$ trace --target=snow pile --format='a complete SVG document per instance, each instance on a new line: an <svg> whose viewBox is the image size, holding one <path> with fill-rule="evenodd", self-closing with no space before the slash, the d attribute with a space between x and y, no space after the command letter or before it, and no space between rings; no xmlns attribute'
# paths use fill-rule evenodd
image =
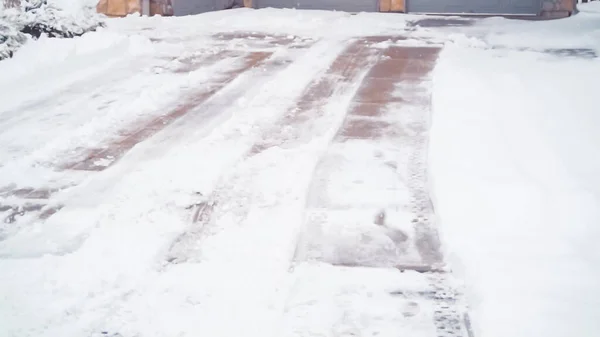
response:
<svg viewBox="0 0 600 337"><path fill-rule="evenodd" d="M17 49L26 42L29 37L36 39L43 35L50 37L64 37L68 38L82 35L87 32L95 30L103 25L101 18L90 5L70 6L66 6L67 10L60 6L60 3L44 0L23 0L20 8L0 8L0 60L12 56Z"/></svg>
<svg viewBox="0 0 600 337"><path fill-rule="evenodd" d="M545 52L549 50L568 49L590 50L600 54L600 8L598 3L578 4L579 13L566 19L541 21L510 20L496 17L480 20L466 31L460 28L454 30L457 34L451 35L452 39L459 38L465 34L472 38L476 38L489 48L500 49L508 49Z"/></svg>

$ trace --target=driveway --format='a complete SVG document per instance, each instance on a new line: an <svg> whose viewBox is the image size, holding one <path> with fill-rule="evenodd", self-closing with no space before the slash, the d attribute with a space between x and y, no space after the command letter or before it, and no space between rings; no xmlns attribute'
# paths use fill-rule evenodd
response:
<svg viewBox="0 0 600 337"><path fill-rule="evenodd" d="M463 173L495 161L476 151L473 163L454 146L469 147L459 137L478 129L494 150L495 128L475 97L508 76L489 84L484 77L467 77L486 67L469 69L469 55L503 56L522 55L560 64L597 62L596 51L580 39L580 48L534 46L526 50L514 44L484 45L498 25L492 21L452 20L377 14L346 15L339 13L243 9L181 18L115 18L105 30L73 40L42 40L23 48L19 56L0 65L7 75L0 83L5 103L0 109L0 271L2 333L11 336L303 336L376 336L471 337L479 331L493 337L493 327L477 299L490 292L473 293L478 251L493 262L492 242L470 225L483 219L469 219L465 199L477 209L486 194L462 195L452 179L460 180L466 191L477 191ZM455 153L466 166L457 170L450 153ZM468 304L475 304L480 325L472 318ZM449 78L472 79L455 88ZM470 100L463 112L454 96ZM509 23L507 30L538 23ZM524 146L539 150L535 142L524 140ZM463 210L460 217L451 211L453 205ZM455 116L469 128L452 123ZM481 239L489 246L471 244ZM430 159L435 159L433 180Z"/></svg>

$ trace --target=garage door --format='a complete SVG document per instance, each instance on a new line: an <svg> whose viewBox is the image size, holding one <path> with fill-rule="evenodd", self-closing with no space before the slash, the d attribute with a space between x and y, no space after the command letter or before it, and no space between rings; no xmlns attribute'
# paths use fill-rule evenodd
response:
<svg viewBox="0 0 600 337"><path fill-rule="evenodd" d="M541 9L541 4L540 0L407 0L408 12L415 13L433 13L456 14L501 14L524 15L537 15Z"/></svg>
<svg viewBox="0 0 600 337"><path fill-rule="evenodd" d="M217 0L173 0L172 2L175 16L192 15L217 10Z"/></svg>
<svg viewBox="0 0 600 337"><path fill-rule="evenodd" d="M227 8L231 8L235 4L242 6L243 0L172 0L174 12L174 15L178 16L189 15L193 15L212 11L223 10Z"/></svg>
<svg viewBox="0 0 600 337"><path fill-rule="evenodd" d="M378 0L254 0L254 8L264 8L268 7L279 8L314 9L323 10L335 10L351 12L374 12L378 11Z"/></svg>

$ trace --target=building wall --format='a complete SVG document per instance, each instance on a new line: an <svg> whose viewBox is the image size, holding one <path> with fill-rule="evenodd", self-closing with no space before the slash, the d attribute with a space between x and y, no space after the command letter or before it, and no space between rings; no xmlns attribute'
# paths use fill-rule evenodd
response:
<svg viewBox="0 0 600 337"><path fill-rule="evenodd" d="M211 11L222 10L236 6L237 7L243 7L243 0L173 0L174 12L176 16L191 15L198 14Z"/></svg>
<svg viewBox="0 0 600 337"><path fill-rule="evenodd" d="M541 16L544 18L560 18L569 16L576 12L576 0L542 0Z"/></svg>
<svg viewBox="0 0 600 337"><path fill-rule="evenodd" d="M252 0L245 3L247 7L261 8L268 7L283 8L316 9L355 11L385 11L406 12L406 2L403 0ZM172 0L173 4L174 14L178 16L197 14L212 11L244 6L244 0ZM541 6L539 14L543 18L559 18L568 16L576 11L575 0L541 0ZM536 6L540 6L539 2Z"/></svg>
<svg viewBox="0 0 600 337"><path fill-rule="evenodd" d="M169 16L173 15L173 10L171 0L147 0L145 10L143 5L144 0L99 0L96 7L96 11L109 16L118 17L122 17L131 14L138 13L146 15L158 15Z"/></svg>
<svg viewBox="0 0 600 337"><path fill-rule="evenodd" d="M377 12L379 7L379 0L253 0L253 8L263 8L267 7L280 8L312 9L325 10L339 10L351 12Z"/></svg>

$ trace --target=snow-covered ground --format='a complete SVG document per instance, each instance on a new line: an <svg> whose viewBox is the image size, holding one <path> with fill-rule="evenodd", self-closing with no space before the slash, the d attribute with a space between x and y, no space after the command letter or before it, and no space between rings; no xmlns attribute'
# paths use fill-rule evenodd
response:
<svg viewBox="0 0 600 337"><path fill-rule="evenodd" d="M594 267L600 263L600 254L593 244L600 239L600 161L599 110L595 94L600 83L600 7L598 2L579 6L582 12L568 19L539 23L486 18L469 27L426 28L409 25L417 16L285 10L233 10L180 18L130 18L109 20L108 27L70 40L43 39L26 44L13 58L0 62L0 206L42 203L46 208L64 207L45 221L28 212L0 225L0 336L294 336L439 336L433 326L435 304L421 297L437 292L427 274L382 267L341 267L322 262L296 261L302 241L311 240L341 247L351 256L353 244L368 251L386 238L380 227L359 228L363 213L337 220L338 241L306 230L306 210L321 161L335 150L330 144L364 75L359 71L336 88L301 131L279 125L313 79L327 78L327 69L354 36L404 35L403 45L444 45L432 77L433 111L429 156L430 187L445 256L458 287L463 287L475 336L596 337L600 332L600 273ZM82 151L111 145L130 128L166 115L186 97L193 97L222 86L216 95L132 149L112 166L100 171L63 170L64 164L79 159ZM269 52L271 62L245 71L230 82L222 84L250 52ZM241 31L284 35L279 43L268 44L268 38L216 41L212 34ZM369 193L351 203L399 202L403 193ZM59 189L48 198L18 196L15 187L44 191ZM369 145L384 148L383 157L403 151L375 141ZM340 189L329 192L340 200L349 200L355 193ZM255 153L251 149L257 144L276 144L283 138L287 142ZM225 50L243 55L229 58L218 56ZM194 68L194 63L216 56L212 62ZM339 170L340 179L352 179L346 170ZM376 173L376 184L389 177ZM13 211L4 209L3 219Z"/></svg>
<svg viewBox="0 0 600 337"><path fill-rule="evenodd" d="M596 246L600 237L600 159L597 154L600 150L600 108L595 94L600 83L600 59L589 56L600 51L600 5L581 6L583 13L569 20L522 25L520 29L503 29L501 21L490 27L490 34L482 41L462 41L447 45L436 68L434 95L434 122L432 130L431 169L437 214L455 271L460 271L470 293L469 299L478 336L594 336L600 334L600 274L596 268L600 263L600 252ZM571 56L559 56L538 51L562 48L590 48ZM519 52L520 48L537 49ZM488 49L499 44L502 48Z"/></svg>

